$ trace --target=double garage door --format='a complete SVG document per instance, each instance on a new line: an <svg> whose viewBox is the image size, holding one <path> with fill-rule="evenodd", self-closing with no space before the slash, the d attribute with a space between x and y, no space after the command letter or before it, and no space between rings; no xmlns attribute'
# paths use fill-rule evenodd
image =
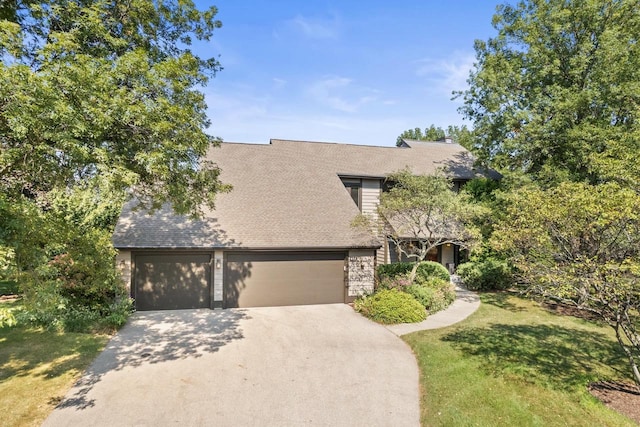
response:
<svg viewBox="0 0 640 427"><path fill-rule="evenodd" d="M225 256L223 268L223 304L224 308L340 303L345 302L345 252L228 252ZM139 253L134 258L133 292L137 310L151 310L205 308L213 308L213 281L215 266L210 253Z"/></svg>

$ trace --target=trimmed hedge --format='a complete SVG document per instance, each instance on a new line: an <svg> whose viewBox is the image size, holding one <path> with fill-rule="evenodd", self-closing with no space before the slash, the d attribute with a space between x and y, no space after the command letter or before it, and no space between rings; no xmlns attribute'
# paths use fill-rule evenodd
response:
<svg viewBox="0 0 640 427"><path fill-rule="evenodd" d="M467 288L471 290L503 290L508 288L512 284L513 272L509 264L505 261L492 258L488 258L480 261L470 261L459 266L456 271Z"/></svg>
<svg viewBox="0 0 640 427"><path fill-rule="evenodd" d="M426 317L426 311L424 306L407 293L396 289L383 289L370 296L365 296L355 301L354 306L355 310L367 317L379 323L385 324L412 323L423 321Z"/></svg>
<svg viewBox="0 0 640 427"><path fill-rule="evenodd" d="M439 263L431 261L422 261L419 266L416 273L416 277L420 277L425 280L431 278L436 277L446 281L450 281L450 277L449 273L445 267ZM379 265L376 270L378 278L381 281L386 278L392 278L399 275L404 275L409 274L415 263L409 262L400 262L396 263Z"/></svg>

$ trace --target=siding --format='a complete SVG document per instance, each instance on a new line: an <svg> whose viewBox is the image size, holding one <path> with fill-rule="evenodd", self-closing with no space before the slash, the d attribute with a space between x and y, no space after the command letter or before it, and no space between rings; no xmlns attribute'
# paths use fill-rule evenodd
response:
<svg viewBox="0 0 640 427"><path fill-rule="evenodd" d="M374 221L378 221L377 207L379 203L381 191L381 185L380 180L374 179L362 179L361 210L363 214L371 216ZM376 259L377 264L384 264L386 260L384 247L377 250Z"/></svg>
<svg viewBox="0 0 640 427"><path fill-rule="evenodd" d="M375 179L362 179L362 188L361 203L362 201L361 212L364 214L372 215L374 219L377 219L377 207L379 202L380 196L380 181Z"/></svg>

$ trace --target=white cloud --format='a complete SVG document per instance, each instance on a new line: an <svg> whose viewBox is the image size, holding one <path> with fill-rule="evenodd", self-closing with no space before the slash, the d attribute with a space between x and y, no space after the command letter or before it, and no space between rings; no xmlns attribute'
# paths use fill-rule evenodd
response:
<svg viewBox="0 0 640 427"><path fill-rule="evenodd" d="M273 79L272 77L273 87L276 89L280 89L284 87L287 83L287 81L283 79L274 77Z"/></svg>
<svg viewBox="0 0 640 427"><path fill-rule="evenodd" d="M335 39L339 36L340 28L340 23L338 18L334 16L333 18L329 19L313 18L305 17L301 15L298 15L286 22L287 24L307 37L315 39Z"/></svg>
<svg viewBox="0 0 640 427"><path fill-rule="evenodd" d="M356 86L351 79L344 77L334 76L321 79L310 84L307 89L307 94L315 101L336 110L349 113L355 113L363 106L373 102L377 101L377 91L369 88Z"/></svg>
<svg viewBox="0 0 640 427"><path fill-rule="evenodd" d="M459 91L467 88L467 78L475 60L474 54L455 52L448 57L435 59L431 58L423 59L416 61L418 65L416 72L417 76L426 78L429 83L431 88L430 92L449 95L454 91Z"/></svg>

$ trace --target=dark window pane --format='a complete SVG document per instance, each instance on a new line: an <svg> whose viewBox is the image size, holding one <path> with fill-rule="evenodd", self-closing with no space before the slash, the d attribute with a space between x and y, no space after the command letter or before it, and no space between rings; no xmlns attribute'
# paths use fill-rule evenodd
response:
<svg viewBox="0 0 640 427"><path fill-rule="evenodd" d="M360 187L350 187L350 190L351 196L355 203L359 206L360 202Z"/></svg>

